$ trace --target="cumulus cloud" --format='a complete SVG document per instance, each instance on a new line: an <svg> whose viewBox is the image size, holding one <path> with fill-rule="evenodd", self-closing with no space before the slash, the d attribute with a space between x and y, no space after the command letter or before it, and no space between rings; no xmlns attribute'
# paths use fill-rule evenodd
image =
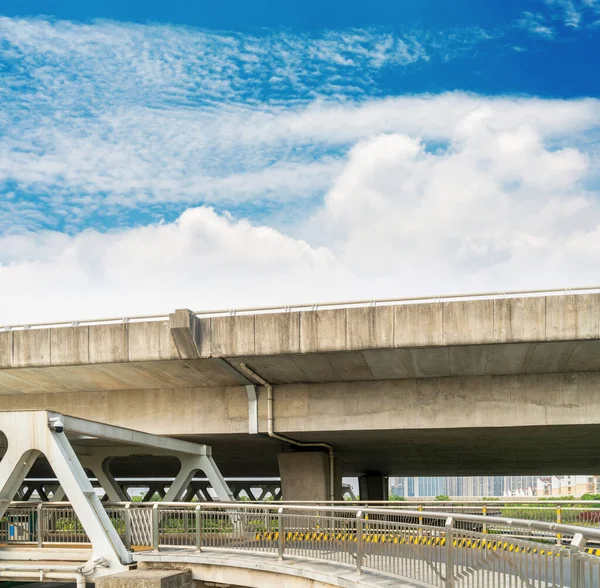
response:
<svg viewBox="0 0 600 588"><path fill-rule="evenodd" d="M508 130L495 130L489 126L488 113L475 113L460 124L450 146L438 152L430 153L419 139L401 134L383 135L361 143L352 151L347 167L325 199L325 205L313 222L320 227L328 227L336 256L360 275L380 279L393 275L397 287L439 291L439 286L475 289L530 286L535 282L552 284L593 279L594 270L585 268L586 264L600 256L600 242L579 261L573 251L576 242L584 235L592 238L600 226L600 206L597 193L588 192L582 185L590 164L588 156L574 148L547 150L534 128L524 125ZM566 257L574 265L568 268L561 259Z"/></svg>
<svg viewBox="0 0 600 588"><path fill-rule="evenodd" d="M171 311L175 307L193 307L197 309L241 301L275 300L285 298L293 286L301 297L306 297L312 288L313 280L329 280L337 270L335 259L327 249L311 246L301 240L290 238L269 227L252 225L246 221L235 221L207 207L186 210L174 223L161 223L133 229L103 233L90 230L71 236L51 231L4 236L0 238L0 282L2 286L2 321L13 323L17 320L35 321L44 318L82 316L94 312L99 316Z"/></svg>
<svg viewBox="0 0 600 588"><path fill-rule="evenodd" d="M72 236L50 231L4 236L0 241L0 283L5 284L0 322L114 314L123 315L169 311L176 307L208 308L410 295L432 293L589 285L595 281L600 260L600 201L593 174L594 158L577 146L560 145L556 131L545 135L532 117L520 116L507 123L490 102L457 119L448 141L433 147L416 134L395 132L378 134L358 142L351 150L322 205L312 218L287 233L201 207L187 210L177 221L109 232L85 231Z"/></svg>

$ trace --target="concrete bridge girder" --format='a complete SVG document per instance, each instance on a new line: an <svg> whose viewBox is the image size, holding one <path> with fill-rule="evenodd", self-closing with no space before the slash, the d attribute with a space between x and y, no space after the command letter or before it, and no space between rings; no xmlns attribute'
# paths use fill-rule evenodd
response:
<svg viewBox="0 0 600 588"><path fill-rule="evenodd" d="M238 369L243 362L275 386L274 416L277 432L304 442L322 441L333 445L344 475L363 475L371 471L414 475L496 473L531 473L572 469L593 473L598 466L600 415L600 292L534 295L373 305L283 312L245 313L203 317L183 309L161 319L55 328L18 329L0 333L0 394L7 409L54 409L89 416L97 420L208 443L219 451L219 464L227 476L277 476L277 456L283 445L250 433L266 431L264 394L258 389L257 404L250 406L246 380Z"/></svg>

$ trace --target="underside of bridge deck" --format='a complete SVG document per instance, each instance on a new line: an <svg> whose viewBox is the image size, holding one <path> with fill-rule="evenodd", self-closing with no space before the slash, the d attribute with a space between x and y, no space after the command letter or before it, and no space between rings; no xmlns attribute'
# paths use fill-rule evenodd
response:
<svg viewBox="0 0 600 588"><path fill-rule="evenodd" d="M478 428L431 430L338 431L319 433L318 439L313 433L297 432L291 434L294 438L305 441L321 440L332 444L340 460L341 472L343 476L356 476L372 471L386 472L391 475L447 476L460 475L564 474L576 472L594 474L598 472L600 451L600 425L574 426ZM278 476L277 454L286 448L282 443L257 435L230 435L189 436L183 438L199 443L211 445L215 458L224 476L263 477ZM111 463L111 472L117 477L174 477L180 469L175 458L139 455L134 457L115 458ZM31 477L48 477L53 474L46 461L40 457L32 470Z"/></svg>

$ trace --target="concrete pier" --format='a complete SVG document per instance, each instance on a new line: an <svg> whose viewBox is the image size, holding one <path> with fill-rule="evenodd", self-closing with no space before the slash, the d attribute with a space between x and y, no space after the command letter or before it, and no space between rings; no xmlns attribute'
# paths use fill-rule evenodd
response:
<svg viewBox="0 0 600 588"><path fill-rule="evenodd" d="M380 473L370 473L365 475L359 476L358 480L359 484L359 496L361 500L368 500L381 501L389 499L389 489L388 476Z"/></svg>
<svg viewBox="0 0 600 588"><path fill-rule="evenodd" d="M297 452L286 452L278 454L278 462L281 479L282 496L284 501L325 501L330 500L330 462L328 454L320 451L301 451ZM342 500L342 479L339 469L339 464L334 461L334 500Z"/></svg>

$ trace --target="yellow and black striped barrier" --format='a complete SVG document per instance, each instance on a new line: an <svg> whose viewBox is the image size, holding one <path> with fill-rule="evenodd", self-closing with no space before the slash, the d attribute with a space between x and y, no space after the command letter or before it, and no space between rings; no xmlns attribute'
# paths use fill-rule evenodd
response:
<svg viewBox="0 0 600 588"><path fill-rule="evenodd" d="M454 547L468 549L476 549L492 551L503 551L515 553L550 555L560 555L545 547L524 546L505 541L496 541L488 539L478 539L458 538L453 541ZM446 537L406 536L368 533L363 536L366 543L383 543L404 544L428 546L446 546ZM298 541L316 541L329 542L333 541L356 542L357 538L355 533L328 533L320 531L312 532L287 532L284 539L289 542ZM279 541L279 532L256 533L255 540L260 541ZM600 556L600 548L586 548L585 553L592 555Z"/></svg>

